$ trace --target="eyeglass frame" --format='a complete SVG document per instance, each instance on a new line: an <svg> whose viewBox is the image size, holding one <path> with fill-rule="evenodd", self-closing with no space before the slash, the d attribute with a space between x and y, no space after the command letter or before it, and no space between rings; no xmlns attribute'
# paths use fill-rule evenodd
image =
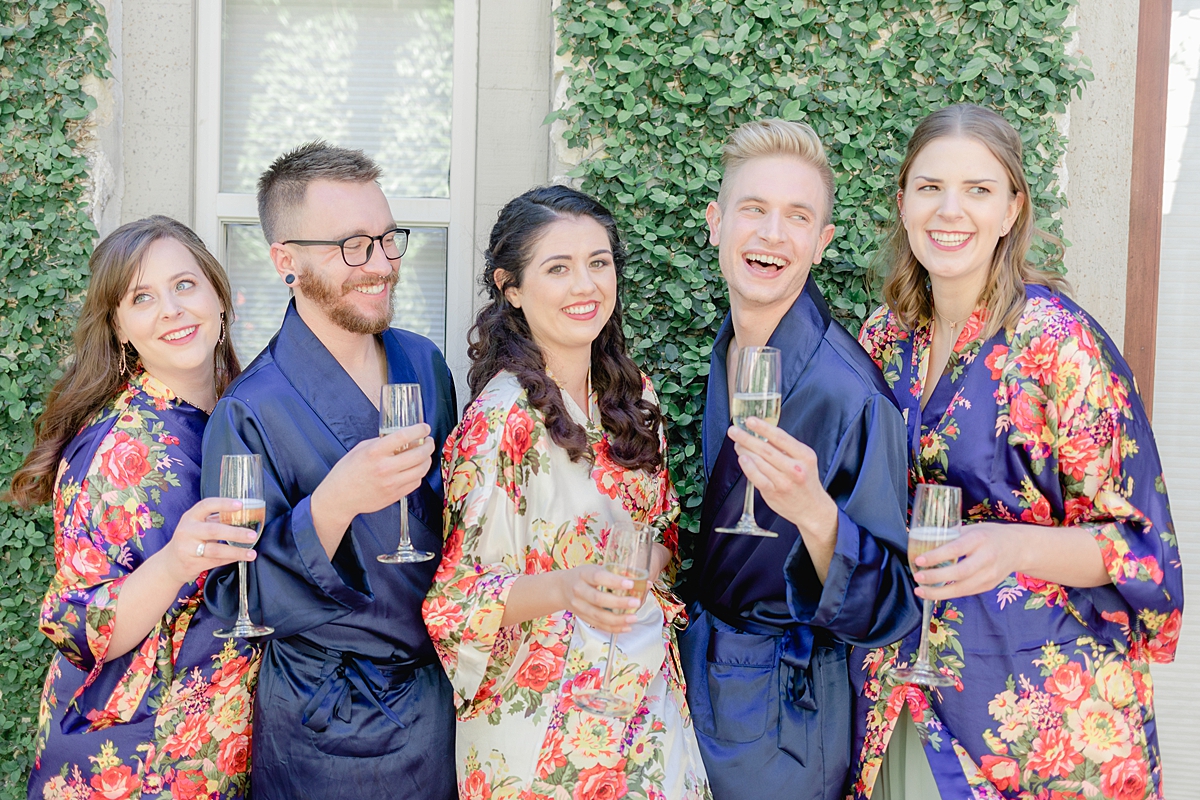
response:
<svg viewBox="0 0 1200 800"><path fill-rule="evenodd" d="M294 244L302 246L338 246L344 262L348 267L357 268L364 266L370 262L374 246L377 241L387 261L398 261L405 255L411 233L411 229L397 227L386 231L378 236L371 236L367 234L355 234L339 240L288 240L280 242L281 245ZM365 260L360 264L350 264L344 249L345 242L362 237L369 239ZM390 234L398 234L403 232L405 239L404 248L397 257L389 257L383 247L383 238Z"/></svg>

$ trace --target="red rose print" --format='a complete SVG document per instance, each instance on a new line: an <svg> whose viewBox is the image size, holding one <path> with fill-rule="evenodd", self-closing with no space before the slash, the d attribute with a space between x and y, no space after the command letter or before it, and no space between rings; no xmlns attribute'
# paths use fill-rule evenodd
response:
<svg viewBox="0 0 1200 800"><path fill-rule="evenodd" d="M1059 347L1058 342L1049 335L1042 335L1033 340L1022 350L1016 355L1016 363L1023 377L1032 378L1040 384L1046 386L1053 384L1056 376Z"/></svg>
<svg viewBox="0 0 1200 800"><path fill-rule="evenodd" d="M427 628L431 637L435 640L444 640L452 633L460 628L464 621L464 615L461 607L445 595L438 595L427 599L423 605L422 614Z"/></svg>
<svg viewBox="0 0 1200 800"><path fill-rule="evenodd" d="M1008 354L1008 348L1004 345L994 345L992 351L985 359L985 364L991 372L991 380L997 380L1002 376L1002 371L998 363Z"/></svg>
<svg viewBox="0 0 1200 800"><path fill-rule="evenodd" d="M1025 392L1017 392L1010 403L1010 419L1017 430L1033 438L1038 439L1045 424L1042 410L1034 400Z"/></svg>
<svg viewBox="0 0 1200 800"><path fill-rule="evenodd" d="M1068 475L1075 480L1082 480L1085 476L1087 467L1099 458L1099 447L1090 434L1085 431L1061 443L1059 449L1060 471Z"/></svg>
<svg viewBox="0 0 1200 800"><path fill-rule="evenodd" d="M531 644L528 655L518 670L514 680L517 686L528 688L536 692L544 692L550 682L557 680L562 676L565 663L564 655L535 642Z"/></svg>
<svg viewBox="0 0 1200 800"><path fill-rule="evenodd" d="M218 667L211 676L209 685L205 692L206 697L211 698L220 694L226 694L234 690L240 683L248 670L250 660L243 656L239 656Z"/></svg>
<svg viewBox="0 0 1200 800"><path fill-rule="evenodd" d="M217 759L217 768L228 775L242 774L248 770L250 761L250 736L246 733L230 735L221 742Z"/></svg>
<svg viewBox="0 0 1200 800"><path fill-rule="evenodd" d="M117 431L110 446L101 449L101 472L117 489L124 489L138 484L151 469L148 461L149 449L144 443L131 437L123 431Z"/></svg>
<svg viewBox="0 0 1200 800"><path fill-rule="evenodd" d="M1037 493L1031 504L1030 508L1023 510L1021 514L1022 521L1037 524L1047 524L1052 522L1052 509L1047 499L1041 493Z"/></svg>
<svg viewBox="0 0 1200 800"><path fill-rule="evenodd" d="M526 555L525 564L525 573L530 575L548 572L554 568L554 563L553 556L550 554L535 548L530 550Z"/></svg>
<svg viewBox="0 0 1200 800"><path fill-rule="evenodd" d="M92 800L124 800L132 796L140 787L140 782L137 776L133 775L130 767L126 765L117 765L103 770L100 774L92 776L90 780L93 791L91 796Z"/></svg>
<svg viewBox="0 0 1200 800"><path fill-rule="evenodd" d="M1094 681L1090 675L1082 669L1081 665L1077 663L1067 663L1056 668L1054 672L1045 682L1045 689L1051 696L1051 704L1055 711L1061 712L1068 707L1077 708L1082 700L1088 697L1090 689Z"/></svg>
<svg viewBox="0 0 1200 800"><path fill-rule="evenodd" d="M515 408L507 417L500 448L514 463L520 463L524 456L531 446L534 424L530 418L525 412Z"/></svg>
<svg viewBox="0 0 1200 800"><path fill-rule="evenodd" d="M462 800L489 800L491 796L491 790L486 776L482 770L475 770L467 776L460 789L460 796Z"/></svg>
<svg viewBox="0 0 1200 800"><path fill-rule="evenodd" d="M476 454L478 447L486 441L488 434L488 426L486 416L481 413L476 413L468 420L464 420L465 425L460 425L460 436L457 449L462 458L471 458Z"/></svg>
<svg viewBox="0 0 1200 800"><path fill-rule="evenodd" d="M107 577L110 570L110 564L106 556L86 538L64 537L63 544L63 558L65 562L64 566L76 574L83 583L91 585L95 584Z"/></svg>
<svg viewBox="0 0 1200 800"><path fill-rule="evenodd" d="M561 728L553 728L549 733L546 741L543 745L537 766L537 774L539 779L545 779L559 769L567 765L567 759L562 749L563 741L563 733Z"/></svg>
<svg viewBox="0 0 1200 800"><path fill-rule="evenodd" d="M207 780L200 771L189 770L176 772L175 779L172 785L174 800L207 800L208 796L207 787Z"/></svg>
<svg viewBox="0 0 1200 800"><path fill-rule="evenodd" d="M1084 762L1084 756L1072 747L1069 735L1064 729L1042 730L1034 741L1028 754L1027 767L1035 771L1043 778L1056 777L1063 778L1070 774L1076 767Z"/></svg>
<svg viewBox="0 0 1200 800"><path fill-rule="evenodd" d="M186 718L178 725L174 733L168 738L163 747L163 752L174 757L190 758L195 755L205 743L211 739L211 734L207 728L207 720L205 714L198 713Z"/></svg>
<svg viewBox="0 0 1200 800"><path fill-rule="evenodd" d="M607 768L601 765L596 765L581 772L579 776L572 795L573 800L618 800L625 797L627 790L626 778L623 770Z"/></svg>
<svg viewBox="0 0 1200 800"><path fill-rule="evenodd" d="M445 541L440 562L434 580L440 582L448 581L452 577L462 558L463 531L456 527L450 534Z"/></svg>
<svg viewBox="0 0 1200 800"><path fill-rule="evenodd" d="M1152 556L1147 556L1137 560L1139 564L1146 569L1150 578L1156 585L1161 584L1164 576L1156 558Z"/></svg>
<svg viewBox="0 0 1200 800"><path fill-rule="evenodd" d="M1114 800L1142 800L1146 795L1148 776L1147 766L1140 749L1124 759L1115 758L1101 765L1101 791L1104 797Z"/></svg>
<svg viewBox="0 0 1200 800"><path fill-rule="evenodd" d="M108 543L120 546L133 537L136 531L134 517L123 506L113 505L105 508L99 526L99 532Z"/></svg>
<svg viewBox="0 0 1200 800"><path fill-rule="evenodd" d="M1001 756L983 755L981 761L981 770L1000 792L1015 792L1019 789L1020 781L1020 765L1015 759Z"/></svg>

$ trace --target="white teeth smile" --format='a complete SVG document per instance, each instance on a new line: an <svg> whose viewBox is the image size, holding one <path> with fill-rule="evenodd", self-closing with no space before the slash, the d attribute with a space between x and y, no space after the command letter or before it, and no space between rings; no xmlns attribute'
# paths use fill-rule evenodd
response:
<svg viewBox="0 0 1200 800"><path fill-rule="evenodd" d="M754 253L745 255L746 260L753 263L758 263L782 268L788 265L788 260L774 256Z"/></svg>
<svg viewBox="0 0 1200 800"><path fill-rule="evenodd" d="M194 332L197 328L197 326L192 326L166 335L162 338L168 341L175 341L184 338Z"/></svg>
<svg viewBox="0 0 1200 800"><path fill-rule="evenodd" d="M938 245L954 247L967 241L973 234L969 233L954 233L936 232L930 231L929 235Z"/></svg>
<svg viewBox="0 0 1200 800"><path fill-rule="evenodd" d="M576 315L581 315L590 313L598 307L598 303L594 302L571 306L563 309L565 313Z"/></svg>
<svg viewBox="0 0 1200 800"><path fill-rule="evenodd" d="M369 295L377 295L384 291L386 285L381 283L378 284L359 286L354 287L355 291Z"/></svg>

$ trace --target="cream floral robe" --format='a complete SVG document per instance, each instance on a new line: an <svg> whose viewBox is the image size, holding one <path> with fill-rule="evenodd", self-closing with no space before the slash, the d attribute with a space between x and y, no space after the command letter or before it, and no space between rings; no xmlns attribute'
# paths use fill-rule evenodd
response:
<svg viewBox="0 0 1200 800"><path fill-rule="evenodd" d="M500 628L508 590L520 576L602 562L603 542L614 523L634 521L655 525L662 533L660 541L675 551L678 503L665 468L654 474L627 470L610 460L607 435L564 393L568 413L586 429L596 463L575 462L550 438L541 415L530 403L513 374L498 374L469 408L445 445L443 464L446 494L444 555L422 613L456 693L458 789L462 798L606 800L610 798L711 798L685 699L673 624L684 622L682 607L668 591L656 586L639 610L633 631L619 636L613 683L616 692L636 702L636 715L623 721L579 711L572 703L573 690L600 684L609 637L563 611L513 627Z"/></svg>

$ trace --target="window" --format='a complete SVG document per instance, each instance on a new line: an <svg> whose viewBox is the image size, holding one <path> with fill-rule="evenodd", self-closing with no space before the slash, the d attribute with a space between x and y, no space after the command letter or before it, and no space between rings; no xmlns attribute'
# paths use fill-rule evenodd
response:
<svg viewBox="0 0 1200 800"><path fill-rule="evenodd" d="M230 273L237 319L231 334L244 364L260 351L278 328L291 293L275 273L256 215L255 186L258 176L280 153L316 138L369 153L383 168L381 184L398 225L413 229L396 292L396 325L421 333L442 347L454 367L463 365L471 302L471 287L476 13L473 0L200 0L197 30L197 124L196 229Z"/></svg>

